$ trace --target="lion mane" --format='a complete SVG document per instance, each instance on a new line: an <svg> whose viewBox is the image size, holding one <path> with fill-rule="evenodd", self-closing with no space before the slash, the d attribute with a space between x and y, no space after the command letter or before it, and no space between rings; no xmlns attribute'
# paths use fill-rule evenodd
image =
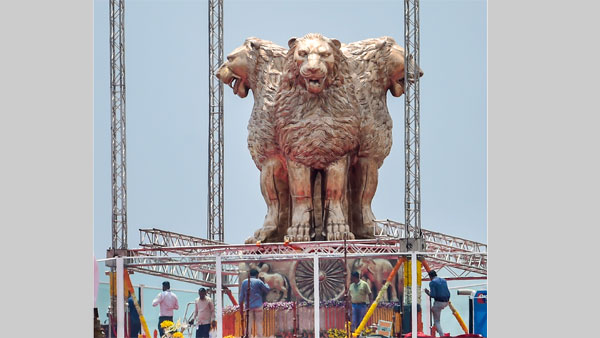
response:
<svg viewBox="0 0 600 338"><path fill-rule="evenodd" d="M278 143L285 155L295 161L315 169L324 169L331 163L345 155L354 152L358 145L358 136L360 125L360 109L356 97L349 64L339 47L331 40L319 34L312 33L298 39L291 45L286 56L283 71L283 81L275 97L274 112ZM299 67L294 59L294 53L300 43L310 39L316 39L328 44L332 48L335 62L332 70L328 72L323 91L318 94L309 93L302 83Z"/></svg>
<svg viewBox="0 0 600 338"><path fill-rule="evenodd" d="M267 158L275 156L281 156L281 151L276 141L274 127L274 120L271 111L277 90L281 81L282 68L286 53L286 49L269 41L256 38L248 38L245 43L249 44L247 49L249 62L254 62L253 66L248 75L248 80L252 89L254 98L254 103L249 121L247 126L248 134L247 142L249 151L254 162L258 169L262 171L262 165Z"/></svg>
<svg viewBox="0 0 600 338"><path fill-rule="evenodd" d="M392 131L393 123L387 107L386 100L387 89L390 85L389 80L390 76L388 66L393 48L401 48L390 36L359 41L342 46L342 51L347 57L356 75L357 98L361 107L360 142L358 156L374 158L379 168L389 154L392 146Z"/></svg>

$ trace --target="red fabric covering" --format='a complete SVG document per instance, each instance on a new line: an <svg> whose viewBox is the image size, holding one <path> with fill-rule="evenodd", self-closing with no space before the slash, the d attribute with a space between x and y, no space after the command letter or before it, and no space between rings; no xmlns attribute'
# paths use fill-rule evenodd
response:
<svg viewBox="0 0 600 338"><path fill-rule="evenodd" d="M225 314L227 315L223 315L223 336L231 335L235 335L235 314Z"/></svg>

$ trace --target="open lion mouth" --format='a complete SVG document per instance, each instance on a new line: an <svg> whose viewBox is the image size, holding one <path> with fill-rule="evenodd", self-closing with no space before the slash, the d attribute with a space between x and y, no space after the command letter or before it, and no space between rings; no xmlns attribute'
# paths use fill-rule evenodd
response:
<svg viewBox="0 0 600 338"><path fill-rule="evenodd" d="M234 95L237 95L243 98L247 96L247 89L242 78L234 74L232 74L232 78L230 82L228 84L233 90Z"/></svg>
<svg viewBox="0 0 600 338"><path fill-rule="evenodd" d="M244 80L239 76L234 73L227 66L222 66L217 72L216 76L225 84L229 86L233 89L234 95L238 95L242 98L246 97L248 93L248 87L244 84Z"/></svg>
<svg viewBox="0 0 600 338"><path fill-rule="evenodd" d="M324 77L320 78L305 78L305 82L307 90L312 93L319 93L323 90L324 78Z"/></svg>
<svg viewBox="0 0 600 338"><path fill-rule="evenodd" d="M406 77L403 76L392 82L390 89L393 96L397 97L401 96L404 92L405 88L405 83L407 80L409 84L414 84L416 79L417 79L414 75L413 73L408 73ZM423 71L419 69L419 77L423 76Z"/></svg>
<svg viewBox="0 0 600 338"><path fill-rule="evenodd" d="M406 78L402 77L397 80L392 82L390 89L391 92L394 97L398 97L402 95L404 92L405 79Z"/></svg>

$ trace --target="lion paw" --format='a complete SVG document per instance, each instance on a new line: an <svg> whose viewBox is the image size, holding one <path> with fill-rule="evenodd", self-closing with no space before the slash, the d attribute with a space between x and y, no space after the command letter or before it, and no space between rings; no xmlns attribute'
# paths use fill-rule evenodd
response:
<svg viewBox="0 0 600 338"><path fill-rule="evenodd" d="M310 224L306 223L302 223L304 224L295 224L289 227L287 233L288 237L293 241L299 242L306 241L310 241Z"/></svg>
<svg viewBox="0 0 600 338"><path fill-rule="evenodd" d="M256 230L253 235L249 237L245 240L245 244L254 244L260 241L261 242L265 241L268 236L268 235L272 233L272 230L263 227Z"/></svg>
<svg viewBox="0 0 600 338"><path fill-rule="evenodd" d="M244 243L247 244L255 244L258 240L253 236L251 236L247 238Z"/></svg>
<svg viewBox="0 0 600 338"><path fill-rule="evenodd" d="M276 225L272 223L265 221L265 222L261 228L259 228L254 232L253 236L248 237L245 242L247 244L253 244L259 241L262 242L266 240L270 235L274 233L277 229Z"/></svg>
<svg viewBox="0 0 600 338"><path fill-rule="evenodd" d="M288 229L287 233L289 237L292 241L310 241L311 235L311 228L310 224L311 216L311 205L307 203L298 203L294 208L292 216L292 224Z"/></svg>
<svg viewBox="0 0 600 338"><path fill-rule="evenodd" d="M345 236L347 240L355 239L354 234L350 230L348 225L344 223L328 223L326 227L327 231L326 236L327 240L343 240Z"/></svg>

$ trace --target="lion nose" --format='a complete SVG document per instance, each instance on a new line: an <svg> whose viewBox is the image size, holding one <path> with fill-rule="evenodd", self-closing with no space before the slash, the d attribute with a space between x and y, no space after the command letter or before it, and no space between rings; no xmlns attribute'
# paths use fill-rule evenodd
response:
<svg viewBox="0 0 600 338"><path fill-rule="evenodd" d="M225 65L223 64L217 69L214 75L220 80L224 79L223 78L224 68Z"/></svg>
<svg viewBox="0 0 600 338"><path fill-rule="evenodd" d="M315 75L321 73L322 71L318 56L314 57L309 56L308 61L305 68L305 73L308 75Z"/></svg>
<svg viewBox="0 0 600 338"><path fill-rule="evenodd" d="M317 66L307 66L304 72L307 75L317 75L320 71L319 67Z"/></svg>

